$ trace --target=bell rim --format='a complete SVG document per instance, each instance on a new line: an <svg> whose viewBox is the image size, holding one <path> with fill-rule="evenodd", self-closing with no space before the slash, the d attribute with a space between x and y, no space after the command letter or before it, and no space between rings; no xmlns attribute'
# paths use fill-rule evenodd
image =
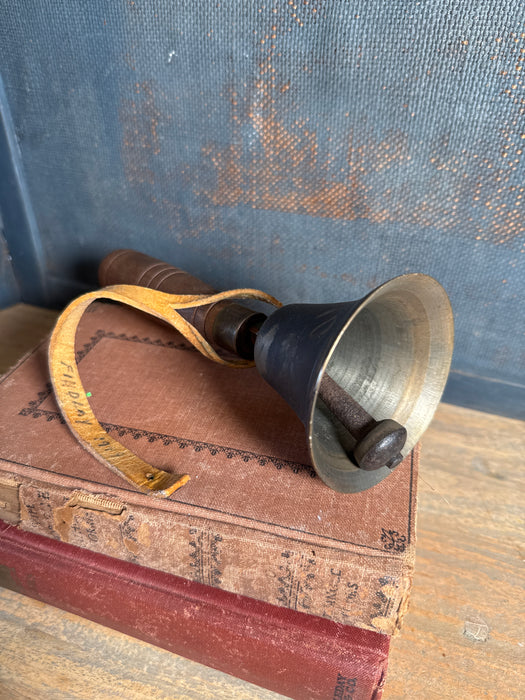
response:
<svg viewBox="0 0 525 700"><path fill-rule="evenodd" d="M442 310L442 317L448 332L448 336L445 340L446 346L447 361L442 366L442 377L439 389L439 399L435 401L435 405L414 443L407 451L407 456L419 441L430 423L440 402L449 375L452 359L454 344L454 318L453 311L449 296L440 282L430 275L423 273L407 273L392 278L381 284L364 297L357 301L357 305L337 334L319 370L315 385L313 398L308 418L307 429L307 441L310 457L315 470L323 482L338 491L348 493L353 493L365 490L379 483L395 470L384 467L374 471L367 472L356 467L358 471L358 480L361 485L356 489L351 488L342 490L326 480L322 467L318 462L314 453L314 419L319 395L321 380L335 351L350 325L361 312L365 308L377 297L381 296L388 288L397 286L401 282L423 279L436 287L441 295L443 304ZM351 472L342 469L334 471L340 471L351 483Z"/></svg>

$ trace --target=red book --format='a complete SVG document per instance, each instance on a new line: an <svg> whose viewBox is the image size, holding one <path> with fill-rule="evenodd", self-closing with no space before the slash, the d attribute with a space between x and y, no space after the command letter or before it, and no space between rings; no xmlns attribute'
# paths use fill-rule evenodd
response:
<svg viewBox="0 0 525 700"><path fill-rule="evenodd" d="M388 662L389 636L353 627L221 590L159 571L116 559L52 539L23 531L0 520L0 568L3 585L31 597L102 624L201 663L297 700L380 700Z"/></svg>

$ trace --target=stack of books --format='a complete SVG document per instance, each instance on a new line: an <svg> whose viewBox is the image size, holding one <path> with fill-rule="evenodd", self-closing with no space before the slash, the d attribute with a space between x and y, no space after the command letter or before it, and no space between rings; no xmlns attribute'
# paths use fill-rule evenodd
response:
<svg viewBox="0 0 525 700"><path fill-rule="evenodd" d="M200 356L171 328L132 309L111 303L94 303L84 316L77 332L77 363L95 415L110 435L156 467L191 476L189 483L166 500L140 493L82 448L62 420L49 382L45 341L2 378L0 385L0 418L3 428L0 456L0 559L3 585L277 692L301 700L332 698L379 699L385 678L390 636L398 632L407 606L414 564L418 454L416 450L386 479L369 491L356 494L338 494L323 484L310 467L303 425L283 400L253 370L220 367Z"/></svg>

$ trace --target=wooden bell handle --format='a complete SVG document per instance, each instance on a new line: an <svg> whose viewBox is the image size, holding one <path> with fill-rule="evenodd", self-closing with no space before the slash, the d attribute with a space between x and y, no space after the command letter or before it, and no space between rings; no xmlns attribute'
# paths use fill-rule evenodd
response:
<svg viewBox="0 0 525 700"><path fill-rule="evenodd" d="M188 273L169 264L137 251L126 249L120 249L112 252L104 258L99 267L99 281L101 286L108 286L118 284L132 284L174 294L212 294L216 291L209 285Z"/></svg>
<svg viewBox="0 0 525 700"><path fill-rule="evenodd" d="M169 264L134 250L123 249L114 251L104 258L99 267L99 280L102 287L123 284L150 288L171 294L199 294L208 295L217 293L211 286L184 271ZM191 309L180 310L180 314L217 350L225 350L243 359L253 360L253 339L251 329L260 326L267 316L256 312L231 300L223 300Z"/></svg>

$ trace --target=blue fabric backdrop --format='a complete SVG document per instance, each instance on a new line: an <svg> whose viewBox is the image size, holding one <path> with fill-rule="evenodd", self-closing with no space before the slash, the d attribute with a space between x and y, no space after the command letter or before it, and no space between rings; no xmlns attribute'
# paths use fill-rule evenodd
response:
<svg viewBox="0 0 525 700"><path fill-rule="evenodd" d="M342 300L360 297L381 282L406 271L423 271L436 277L449 292L456 315L457 341L448 400L516 415L524 413L524 283L525 243L523 214L525 130L523 76L525 69L525 14L522 3L506 1L290 0L276 2L155 0L15 3L0 1L0 101L3 129L0 141L0 213L22 298L41 304L60 304L95 283L96 263L113 247L134 247L188 269L220 288L245 285L260 287L288 302ZM6 258L3 291L4 303L12 299L15 288Z"/></svg>

